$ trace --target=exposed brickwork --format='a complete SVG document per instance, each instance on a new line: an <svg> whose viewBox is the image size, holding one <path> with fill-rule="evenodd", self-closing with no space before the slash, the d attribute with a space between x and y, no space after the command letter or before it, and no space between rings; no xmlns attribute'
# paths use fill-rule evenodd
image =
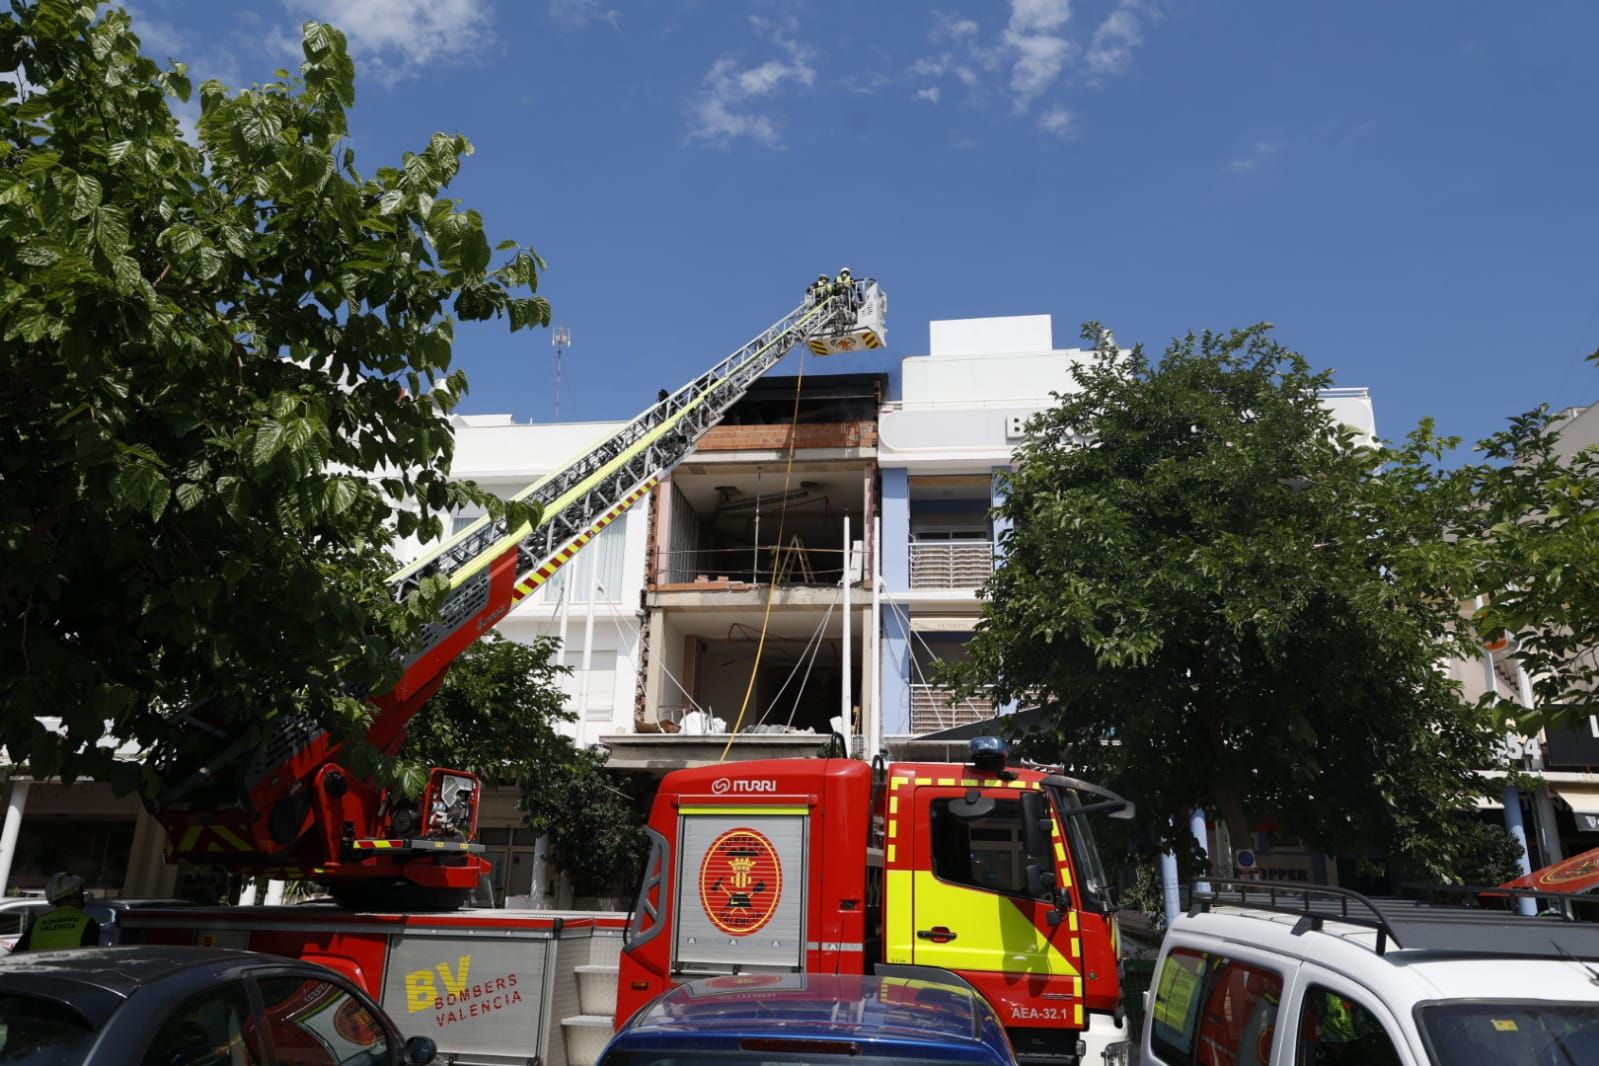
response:
<svg viewBox="0 0 1599 1066"><path fill-rule="evenodd" d="M875 421L789 425L720 425L710 430L696 446L696 452L773 450L824 448L877 447L877 427Z"/></svg>

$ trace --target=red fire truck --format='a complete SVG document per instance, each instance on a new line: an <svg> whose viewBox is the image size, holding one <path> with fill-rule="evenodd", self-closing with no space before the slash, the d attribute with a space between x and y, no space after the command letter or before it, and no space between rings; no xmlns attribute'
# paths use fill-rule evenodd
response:
<svg viewBox="0 0 1599 1066"><path fill-rule="evenodd" d="M978 989L995 1006L1022 1060L1075 1062L1088 1011L1114 1012L1119 1004L1117 929L1090 825L1092 815L1131 818L1132 805L1108 790L1042 769L1008 767L1002 740L974 738L970 764L867 763L843 758L751 761L682 770L666 775L647 826L651 847L620 963L617 1023L677 982L700 976L773 972L916 973L918 968L952 972Z"/></svg>
<svg viewBox="0 0 1599 1066"><path fill-rule="evenodd" d="M217 753L203 765L173 774L151 805L168 833L168 861L222 866L248 874L319 881L346 907L375 910L447 910L464 904L488 868L475 834L479 788L473 775L435 768L420 804L368 782L345 766L342 742L319 722L286 715L273 719L265 744L229 735L209 721L203 703L184 715L184 726L218 736ZM426 578L446 578L450 588L439 618L429 625L392 690L370 696L376 707L366 740L391 756L403 742L407 723L441 684L453 660L670 472L756 380L799 344L821 355L882 347L886 333L886 294L869 278L846 290L812 295L715 365L514 498L540 508L537 523L511 529L504 520L480 519L390 578L394 596L402 600Z"/></svg>

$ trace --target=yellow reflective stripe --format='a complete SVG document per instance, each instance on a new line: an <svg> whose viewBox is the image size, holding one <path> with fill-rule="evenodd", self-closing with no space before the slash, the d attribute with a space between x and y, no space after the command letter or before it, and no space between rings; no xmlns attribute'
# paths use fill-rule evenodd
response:
<svg viewBox="0 0 1599 1066"><path fill-rule="evenodd" d="M573 557L578 550L594 538L659 483L659 478L652 476L631 493L626 498L586 531L578 536L568 545L549 559L512 588L513 600L518 601L530 594L553 576L556 571Z"/></svg>
<svg viewBox="0 0 1599 1066"><path fill-rule="evenodd" d="M914 938L914 918L912 906L913 876L910 870L887 870L885 881L884 915L885 923L885 960L890 963L909 963L913 962Z"/></svg>
<svg viewBox="0 0 1599 1066"><path fill-rule="evenodd" d="M804 806L731 806L706 805L679 807L679 813L686 816L693 815L808 815L811 808Z"/></svg>
<svg viewBox="0 0 1599 1066"><path fill-rule="evenodd" d="M224 842L230 844L240 851L249 851L253 850L252 846L242 838L225 827L218 825L212 827L214 834L221 838Z"/></svg>
<svg viewBox="0 0 1599 1066"><path fill-rule="evenodd" d="M914 900L916 911L959 932L959 941L934 947L940 964L956 970L1002 970L1008 973L1030 973L1081 978L1080 971L1064 952L1080 957L1075 912L1068 912L1068 923L1063 923L1068 935L1062 944L1058 926L1053 940L1045 935L1008 896L945 883L926 870L913 871ZM984 965L968 965L967 960L984 959Z"/></svg>

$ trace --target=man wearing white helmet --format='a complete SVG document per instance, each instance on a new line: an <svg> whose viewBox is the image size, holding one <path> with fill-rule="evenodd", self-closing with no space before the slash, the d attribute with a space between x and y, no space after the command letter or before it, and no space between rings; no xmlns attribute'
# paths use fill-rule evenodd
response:
<svg viewBox="0 0 1599 1066"><path fill-rule="evenodd" d="M84 910L85 896L82 877L65 871L60 871L50 876L46 886L46 899L55 908L35 919L13 948L13 952L32 950L37 951L96 945L99 939L100 925Z"/></svg>
<svg viewBox="0 0 1599 1066"><path fill-rule="evenodd" d="M835 294L844 297L847 306L854 308L854 282L849 268L847 266L842 268L835 280L833 288Z"/></svg>

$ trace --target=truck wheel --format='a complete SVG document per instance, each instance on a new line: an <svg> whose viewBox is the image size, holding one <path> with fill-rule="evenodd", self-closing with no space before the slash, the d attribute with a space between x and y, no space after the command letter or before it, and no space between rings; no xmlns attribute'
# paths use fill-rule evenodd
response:
<svg viewBox="0 0 1599 1066"><path fill-rule="evenodd" d="M329 885L328 890L338 904L345 909L369 912L416 912L453 911L461 908L471 896L471 890L427 887L405 880L376 882L353 882Z"/></svg>

